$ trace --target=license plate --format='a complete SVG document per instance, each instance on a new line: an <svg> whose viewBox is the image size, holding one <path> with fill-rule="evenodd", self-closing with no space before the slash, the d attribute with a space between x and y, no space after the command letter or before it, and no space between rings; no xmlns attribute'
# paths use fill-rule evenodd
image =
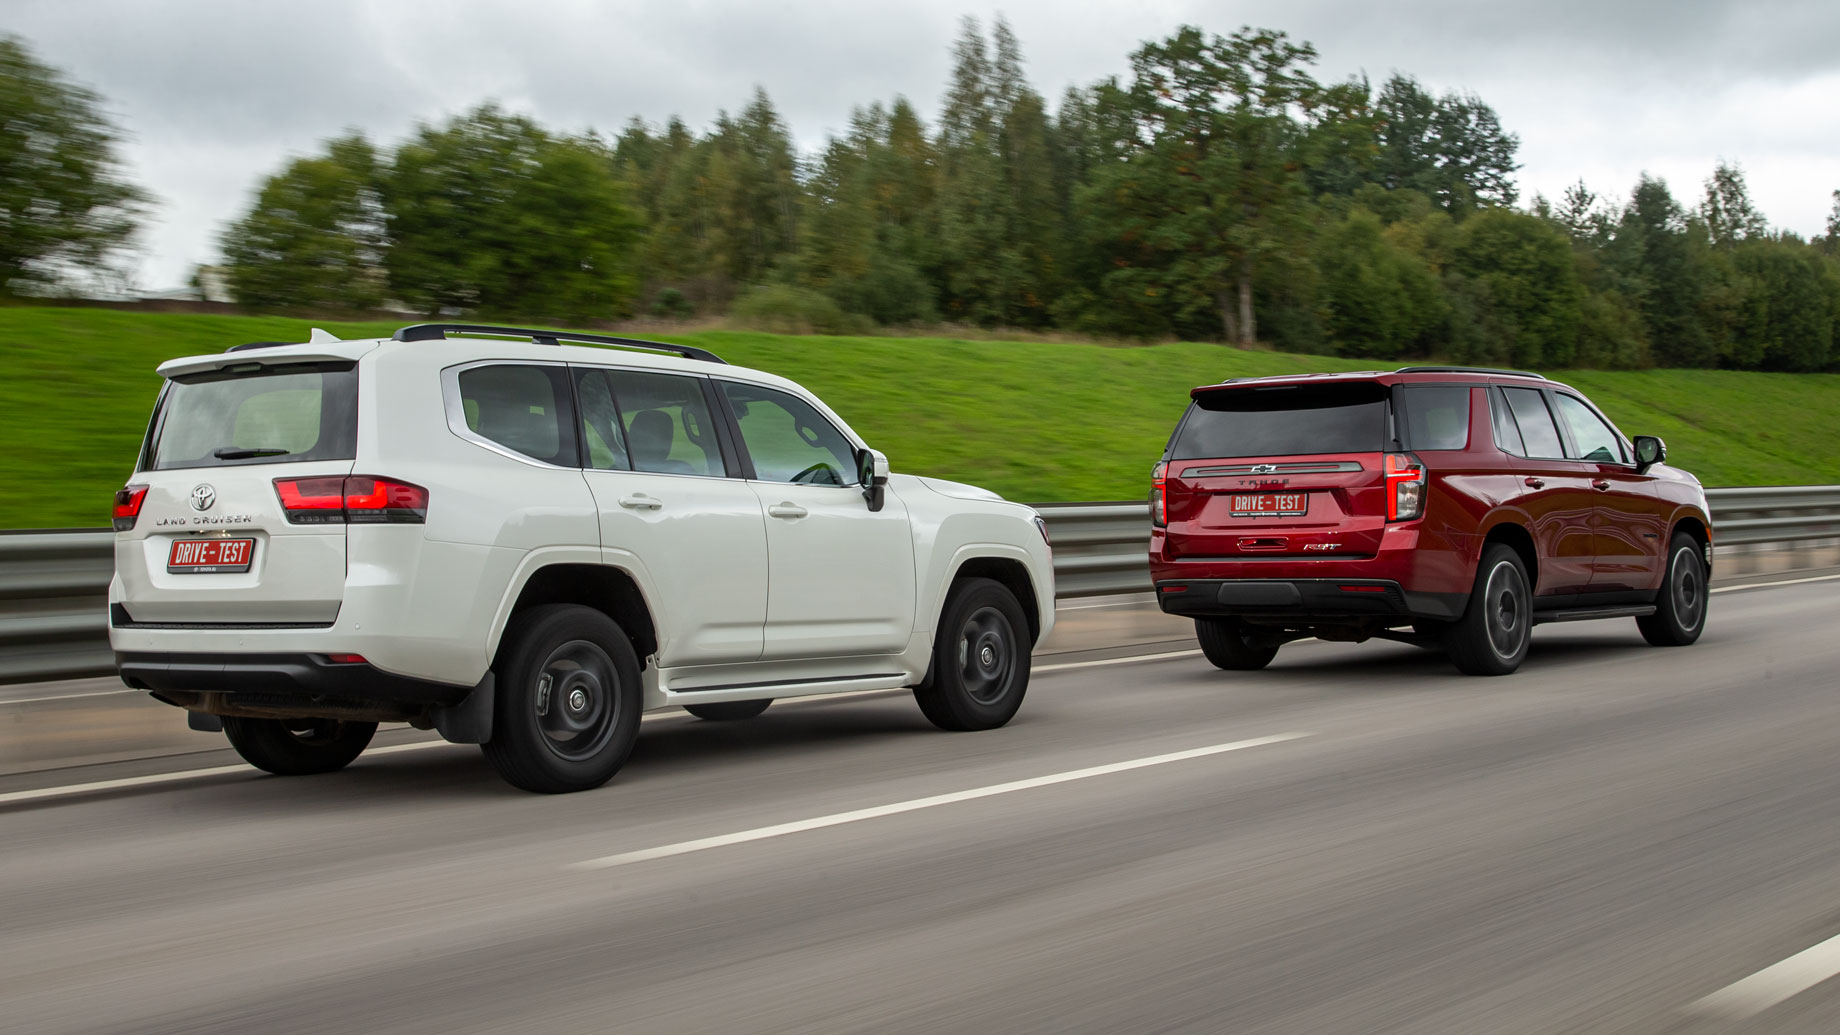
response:
<svg viewBox="0 0 1840 1035"><path fill-rule="evenodd" d="M240 573L249 570L255 541L251 539L212 539L176 540L171 544L167 569L171 573Z"/></svg>
<svg viewBox="0 0 1840 1035"><path fill-rule="evenodd" d="M1229 515L1235 517L1280 516L1304 516L1307 512L1307 493L1274 494L1258 494L1232 495Z"/></svg>

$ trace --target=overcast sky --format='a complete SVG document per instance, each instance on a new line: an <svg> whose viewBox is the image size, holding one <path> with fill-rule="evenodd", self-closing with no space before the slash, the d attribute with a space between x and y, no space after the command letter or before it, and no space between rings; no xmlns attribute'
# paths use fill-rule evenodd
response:
<svg viewBox="0 0 1840 1035"><path fill-rule="evenodd" d="M1053 104L1065 87L1127 71L1129 50L1186 22L1224 34L1246 23L1277 28L1317 45L1319 79L1408 72L1436 90L1474 91L1521 137L1521 193L1554 197L1580 177L1601 194L1623 198L1642 170L1664 177L1682 202L1697 202L1705 178L1721 158L1742 164L1757 203L1773 224L1808 236L1822 232L1840 174L1840 6L1836 0L1366 0L1141 0L1006 0L998 6L904 0L308 0L0 0L0 31L23 35L44 59L100 91L128 133L131 173L160 199L145 239L139 286L157 290L182 285L195 265L215 260L218 230L246 208L259 177L350 125L390 144L421 120L437 120L493 97L557 129L615 131L634 113L656 123L674 114L700 128L763 85L806 151L847 125L851 105L905 94L929 117L937 110L960 17L1005 15L1020 38L1031 81Z"/></svg>

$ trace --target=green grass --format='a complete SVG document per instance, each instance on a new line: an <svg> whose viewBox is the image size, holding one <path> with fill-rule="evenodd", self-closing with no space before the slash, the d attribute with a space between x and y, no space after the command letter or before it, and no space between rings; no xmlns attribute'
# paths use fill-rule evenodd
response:
<svg viewBox="0 0 1840 1035"><path fill-rule="evenodd" d="M1124 499L1144 495L1152 465L1194 385L1230 377L1372 366L1350 360L1183 344L1136 347L884 337L799 337L740 332L703 332L673 339L711 349L733 362L797 379L823 398L902 471L969 481L1025 501ZM153 367L167 358L216 351L247 340L303 340L309 324L296 319L132 313L93 309L0 306L0 528L94 526L106 523L108 495L127 478L159 383ZM1554 373L1587 392L1628 433L1657 433L1669 441L1670 461L1695 472L1708 485L1840 483L1840 452L1832 444L1840 413L1840 376L1672 371ZM320 323L341 338L388 334L395 323Z"/></svg>

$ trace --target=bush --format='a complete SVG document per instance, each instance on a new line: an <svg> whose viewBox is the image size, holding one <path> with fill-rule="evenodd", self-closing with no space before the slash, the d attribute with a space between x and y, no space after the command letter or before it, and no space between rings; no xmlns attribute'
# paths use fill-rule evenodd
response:
<svg viewBox="0 0 1840 1035"><path fill-rule="evenodd" d="M866 333L874 328L872 321L861 315L846 312L830 297L814 290L787 285L766 285L750 289L737 300L731 311L731 319L744 326L773 333L850 335Z"/></svg>
<svg viewBox="0 0 1840 1035"><path fill-rule="evenodd" d="M683 292L676 288L667 287L660 290L655 297L650 308L651 316L670 319L685 319L694 315L695 309Z"/></svg>

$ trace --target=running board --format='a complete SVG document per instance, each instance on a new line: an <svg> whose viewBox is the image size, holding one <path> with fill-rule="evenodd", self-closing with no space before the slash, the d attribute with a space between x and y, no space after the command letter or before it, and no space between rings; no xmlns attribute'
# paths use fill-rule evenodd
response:
<svg viewBox="0 0 1840 1035"><path fill-rule="evenodd" d="M1582 621L1600 619L1649 616L1655 613L1657 609L1655 605L1634 605L1628 606L1563 609L1533 613L1533 625L1555 622Z"/></svg>

